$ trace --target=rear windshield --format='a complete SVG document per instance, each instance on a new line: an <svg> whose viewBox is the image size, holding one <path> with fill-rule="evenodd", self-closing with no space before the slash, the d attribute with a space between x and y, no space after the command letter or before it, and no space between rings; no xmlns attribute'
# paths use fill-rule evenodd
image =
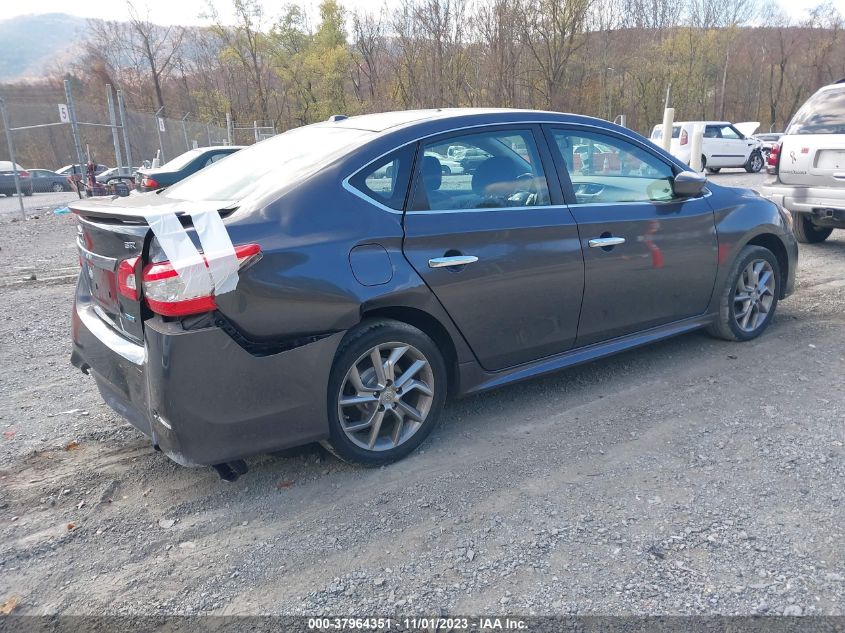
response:
<svg viewBox="0 0 845 633"><path fill-rule="evenodd" d="M181 200L212 200L239 201L251 194L258 196L287 187L312 175L373 135L370 131L318 124L294 129L266 140L234 153L224 161L217 162L163 191L166 197Z"/></svg>
<svg viewBox="0 0 845 633"><path fill-rule="evenodd" d="M201 149L193 149L182 154L161 165L161 168L170 171L176 171L186 166L205 151Z"/></svg>
<svg viewBox="0 0 845 633"><path fill-rule="evenodd" d="M785 133L790 135L813 134L845 134L845 85L841 88L829 89L820 91L813 95L799 110L793 118Z"/></svg>

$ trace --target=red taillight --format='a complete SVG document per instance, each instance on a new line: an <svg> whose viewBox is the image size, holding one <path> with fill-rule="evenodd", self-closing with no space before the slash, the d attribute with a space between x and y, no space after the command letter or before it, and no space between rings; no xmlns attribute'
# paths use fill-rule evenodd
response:
<svg viewBox="0 0 845 633"><path fill-rule="evenodd" d="M688 133L686 129L682 129L680 136L680 145L687 145L689 140L688 135Z"/></svg>
<svg viewBox="0 0 845 633"><path fill-rule="evenodd" d="M140 259L139 257L134 257L120 262L117 272L117 282L119 293L123 296L134 301L138 301L137 276L138 266Z"/></svg>
<svg viewBox="0 0 845 633"><path fill-rule="evenodd" d="M158 182L152 178L148 177L144 177L141 183L144 188L151 189L157 189L161 187Z"/></svg>
<svg viewBox="0 0 845 633"><path fill-rule="evenodd" d="M24 170L20 171L19 170L18 174L20 178L28 178L30 177L30 173L28 171Z"/></svg>
<svg viewBox="0 0 845 633"><path fill-rule="evenodd" d="M143 273L143 293L147 304L152 311L160 315L174 317L195 314L212 311L217 308L213 292L196 296L188 296L184 282L169 260L145 266ZM234 247L240 269L252 262L262 251L256 243ZM204 264L208 266L207 260L203 257Z"/></svg>
<svg viewBox="0 0 845 633"><path fill-rule="evenodd" d="M779 161L781 147L780 143L774 143L769 153L767 161L767 173L774 175L778 173Z"/></svg>

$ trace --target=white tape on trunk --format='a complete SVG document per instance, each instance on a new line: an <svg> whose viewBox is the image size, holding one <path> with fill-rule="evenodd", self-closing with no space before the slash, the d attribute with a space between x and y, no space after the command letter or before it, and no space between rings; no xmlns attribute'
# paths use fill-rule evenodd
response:
<svg viewBox="0 0 845 633"><path fill-rule="evenodd" d="M214 284L215 294L219 295L234 290L238 281L239 263L232 242L218 211L202 212L190 213L208 264L208 269Z"/></svg>
<svg viewBox="0 0 845 633"><path fill-rule="evenodd" d="M213 291L216 296L234 290L238 280L239 263L231 239L217 210L211 211L188 211L198 236L203 253L199 252L175 212L151 212L142 214L149 225L165 255L180 277L185 287L184 291L185 297L195 297L209 294Z"/></svg>

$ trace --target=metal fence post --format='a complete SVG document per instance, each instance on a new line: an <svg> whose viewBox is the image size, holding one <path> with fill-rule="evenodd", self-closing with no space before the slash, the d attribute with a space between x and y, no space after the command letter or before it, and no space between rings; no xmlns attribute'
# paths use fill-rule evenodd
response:
<svg viewBox="0 0 845 633"><path fill-rule="evenodd" d="M17 196L19 200L21 219L26 221L26 216L20 183L19 173L18 173L14 149L13 136L10 127L9 119L4 100L0 97L0 114L5 131L13 173Z"/></svg>
<svg viewBox="0 0 845 633"><path fill-rule="evenodd" d="M259 131L257 121L254 121L253 123L254 139L256 143L260 141L259 135Z"/></svg>
<svg viewBox="0 0 845 633"><path fill-rule="evenodd" d="M186 120L189 115L190 117L190 111L183 116L181 120L184 138L186 146L186 151L191 149L188 136L186 125Z"/></svg>
<svg viewBox="0 0 845 633"><path fill-rule="evenodd" d="M228 145L233 145L233 127L231 113L227 111L226 116L226 125L227 131Z"/></svg>
<svg viewBox="0 0 845 633"><path fill-rule="evenodd" d="M64 80L64 86L73 140L78 163L80 168L80 176L82 176L82 172L84 168L85 162L83 157L81 140L79 134L79 130L73 97L69 80ZM76 170L74 168L72 172L75 177Z"/></svg>
<svg viewBox="0 0 845 633"><path fill-rule="evenodd" d="M212 146L211 126L210 122L207 122L206 125L208 140L208 146Z"/></svg>
<svg viewBox="0 0 845 633"><path fill-rule="evenodd" d="M163 144L160 115L164 109L163 105L162 107L158 109L155 115L155 123L158 135L160 154L159 153L160 160L160 164L164 164L166 162L165 155L163 148Z"/></svg>
<svg viewBox="0 0 845 633"><path fill-rule="evenodd" d="M120 142L118 132L111 84L106 84L107 98L107 104L114 146L116 165L118 169L118 175L123 175L123 166L122 155L120 147Z"/></svg>
<svg viewBox="0 0 845 633"><path fill-rule="evenodd" d="M130 171L134 171L134 168L132 160L127 123L128 119L125 107L122 90L118 89L117 92L117 102L118 110L126 154L127 165Z"/></svg>

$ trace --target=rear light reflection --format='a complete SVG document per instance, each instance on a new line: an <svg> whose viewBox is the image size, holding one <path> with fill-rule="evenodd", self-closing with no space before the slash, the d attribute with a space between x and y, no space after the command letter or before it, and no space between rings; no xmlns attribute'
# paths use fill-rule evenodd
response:
<svg viewBox="0 0 845 633"><path fill-rule="evenodd" d="M688 133L686 129L682 129L680 136L680 145L687 145L689 140L688 135Z"/></svg>
<svg viewBox="0 0 845 633"><path fill-rule="evenodd" d="M151 189L156 189L160 188L159 183L153 179L148 177L144 177L141 183L144 188Z"/></svg>
<svg viewBox="0 0 845 633"><path fill-rule="evenodd" d="M775 176L778 172L780 153L781 147L780 143L774 143L769 153L767 160L767 173Z"/></svg>

